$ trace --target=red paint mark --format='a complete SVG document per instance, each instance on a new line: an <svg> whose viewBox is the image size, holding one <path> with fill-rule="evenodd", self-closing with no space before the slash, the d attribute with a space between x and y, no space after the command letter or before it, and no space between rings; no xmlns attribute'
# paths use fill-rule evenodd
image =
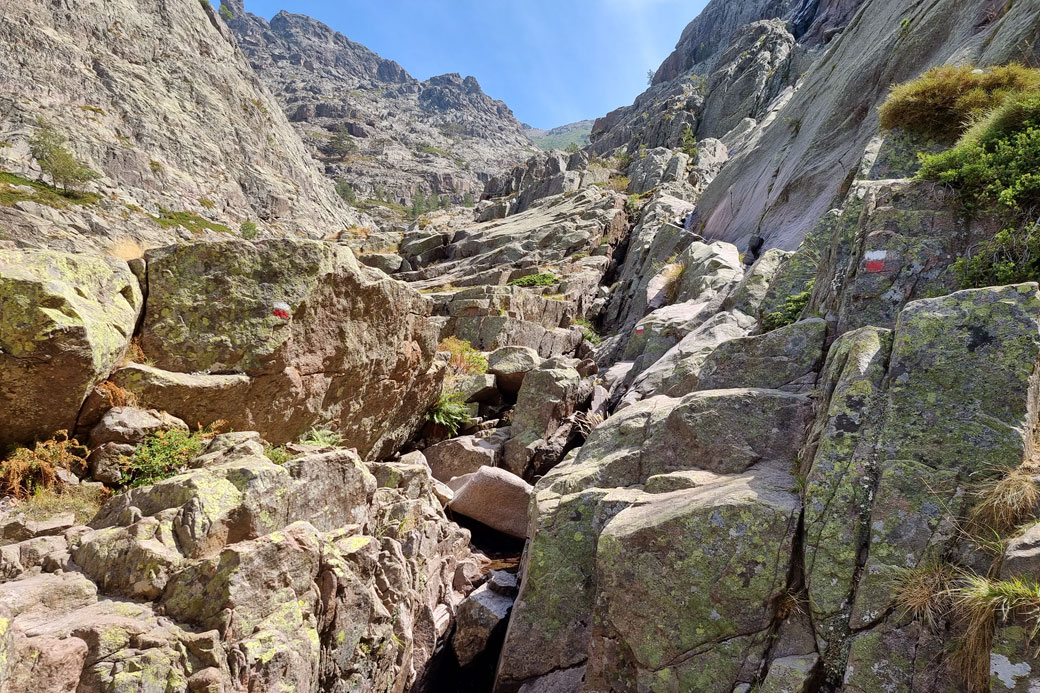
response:
<svg viewBox="0 0 1040 693"><path fill-rule="evenodd" d="M641 326L636 328L636 333L639 334L643 334L644 330L644 327Z"/></svg>
<svg viewBox="0 0 1040 693"><path fill-rule="evenodd" d="M868 261L866 264L866 271L870 273L876 273L884 271L885 265L884 261L878 260Z"/></svg>
<svg viewBox="0 0 1040 693"><path fill-rule="evenodd" d="M290 318L290 313L287 311L279 309L275 309L273 312L274 316L282 319L286 319L286 320Z"/></svg>

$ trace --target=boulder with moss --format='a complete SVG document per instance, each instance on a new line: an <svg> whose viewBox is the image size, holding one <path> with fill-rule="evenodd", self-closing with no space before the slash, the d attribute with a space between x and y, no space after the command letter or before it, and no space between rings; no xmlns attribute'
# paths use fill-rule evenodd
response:
<svg viewBox="0 0 1040 693"><path fill-rule="evenodd" d="M0 382L0 447L49 437L59 430L73 431L81 406L94 385L106 377L124 355L142 307L142 295L137 280L125 262L104 257L44 250L0 250L0 370L4 375Z"/></svg>

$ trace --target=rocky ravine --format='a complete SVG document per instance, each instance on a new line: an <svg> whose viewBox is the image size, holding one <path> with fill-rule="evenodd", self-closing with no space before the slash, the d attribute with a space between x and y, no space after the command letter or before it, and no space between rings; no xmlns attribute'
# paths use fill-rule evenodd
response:
<svg viewBox="0 0 1040 693"><path fill-rule="evenodd" d="M871 112L889 74L909 77L958 55L988 64L1005 60L1040 23L1040 4L1019 1L980 18L950 0L907 8L883 1L732 4L715 0L687 30L646 95L600 122L586 151L542 153L486 182L479 205L425 214L407 229L338 241L168 238L129 261L101 254L104 216L59 238L30 225L0 225L0 423L0 444L56 438L36 452L63 450L49 494L104 500L88 510L8 497L0 513L0 691L267 691L730 692L1031 691L1040 685L1030 606L963 612L908 607L905 586L917 583L941 601L953 583L936 565L1034 590L1039 579L1037 505L992 542L976 532L978 490L1010 479L1035 492L1040 290L1035 281L963 290L953 264L1003 228L1004 220L986 210L964 215L954 191L915 179L918 151L936 146L901 131L879 133ZM182 0L162 9L139 6L140 22L205 29ZM178 439L191 443L162 474L143 464ZM788 166L805 184L780 194ZM11 141L29 173L24 132ZM31 453L23 447L5 460L5 472ZM78 24L50 13L61 33ZM222 32L219 16L205 10L212 31ZM744 208L768 211L751 224Z"/></svg>

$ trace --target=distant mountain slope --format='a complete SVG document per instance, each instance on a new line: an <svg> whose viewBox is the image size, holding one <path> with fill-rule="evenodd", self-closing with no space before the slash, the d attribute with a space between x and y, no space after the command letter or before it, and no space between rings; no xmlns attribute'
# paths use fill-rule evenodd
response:
<svg viewBox="0 0 1040 693"><path fill-rule="evenodd" d="M475 78L450 73L421 82L410 76L398 63L385 59L321 23L303 15L280 12L270 22L246 12L241 0L229 0L224 15L258 75L276 95L284 111L313 150L322 154L327 175L350 183L362 207L371 208L410 204L416 194L448 196L455 202L465 201L467 194L478 197L487 178L531 154L533 147L507 105L484 94Z"/></svg>
<svg viewBox="0 0 1040 693"><path fill-rule="evenodd" d="M343 204L237 48L234 39L210 5L193 0L83 0L74 9L35 0L7 0L0 18L0 170L22 177L0 180L0 238L77 249L85 242L104 244L130 237L143 244L161 244L178 238L225 237L246 222L259 225L259 233L322 236L366 221ZM49 122L76 158L101 176L87 187L93 194L85 204L70 204L53 193L36 191L15 182L46 180L30 153L29 140L38 131L39 118Z"/></svg>
<svg viewBox="0 0 1040 693"><path fill-rule="evenodd" d="M546 151L554 149L566 149L572 145L585 148L590 142L590 135L594 120L584 120L547 130L524 126L524 133L541 149Z"/></svg>

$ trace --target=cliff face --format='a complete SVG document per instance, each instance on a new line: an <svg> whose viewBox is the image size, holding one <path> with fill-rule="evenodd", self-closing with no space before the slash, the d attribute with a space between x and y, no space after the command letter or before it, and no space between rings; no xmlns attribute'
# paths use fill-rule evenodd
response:
<svg viewBox="0 0 1040 693"><path fill-rule="evenodd" d="M474 78L449 73L420 83L394 61L386 60L321 23L302 15L280 12L269 22L245 11L240 1L228 5L233 16L228 22L258 75L276 95L281 107L314 152L325 152L325 170L329 177L346 179L354 188L359 199L378 198L407 206L416 193L445 195L460 204L467 193L478 197L487 178L531 154L533 146L507 105L486 95ZM329 140L341 131L349 133L349 151L329 153Z"/></svg>
<svg viewBox="0 0 1040 693"><path fill-rule="evenodd" d="M67 137L69 150L102 176L93 186L101 198L86 205L40 204L32 199L0 209L8 237L76 247L75 237L89 237L102 244L129 235L145 243L168 242L177 224L160 225L148 217L164 217L162 212L189 213L237 232L242 221L252 221L267 233L319 236L359 223L361 216L344 206L313 162L275 102L251 70L226 27L208 4L191 1L122 0L55 5L39 2L8 3L0 17L0 40L9 48L0 52L0 68L5 76L0 107L0 168L35 179L39 175L26 144L42 117ZM217 236L211 229L198 234Z"/></svg>

